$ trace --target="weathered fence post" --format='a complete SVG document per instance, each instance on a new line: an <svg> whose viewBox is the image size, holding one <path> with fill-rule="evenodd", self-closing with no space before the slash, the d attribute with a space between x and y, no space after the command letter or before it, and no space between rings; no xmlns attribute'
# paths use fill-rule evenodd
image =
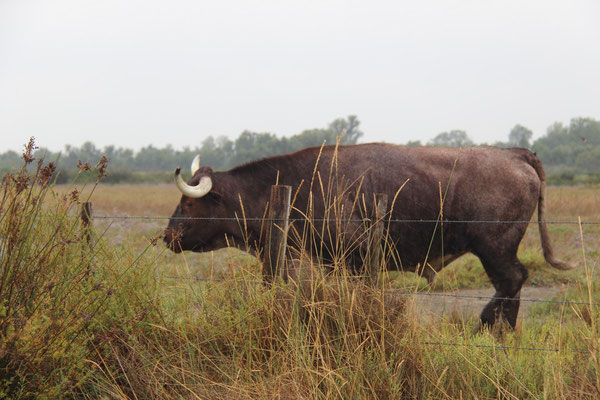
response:
<svg viewBox="0 0 600 400"><path fill-rule="evenodd" d="M264 251L263 278L265 282L273 282L281 273L287 282L287 272L285 269L285 264L287 237L288 232L291 195L291 186L281 185L275 185L271 187L266 236L266 241Z"/></svg>
<svg viewBox="0 0 600 400"><path fill-rule="evenodd" d="M369 239L368 243L367 256L365 260L367 267L366 276L369 283L376 285L379 280L379 273L382 269L383 258L382 249L382 240L384 236L384 232L385 228L384 223L384 217L386 213L388 202L388 194L378 193L375 196L375 200L373 214L369 228Z"/></svg>
<svg viewBox="0 0 600 400"><path fill-rule="evenodd" d="M92 202L85 202L82 204L80 216L83 226L85 238L88 245L91 243L91 232L90 232L92 216Z"/></svg>
<svg viewBox="0 0 600 400"><path fill-rule="evenodd" d="M91 225L92 225L92 202L83 202L81 209L80 218L82 222L83 228L83 236L85 237L88 249L92 248ZM90 274L91 270L91 266L88 260L87 265L86 276ZM82 249L82 262L85 257L84 253L87 249Z"/></svg>

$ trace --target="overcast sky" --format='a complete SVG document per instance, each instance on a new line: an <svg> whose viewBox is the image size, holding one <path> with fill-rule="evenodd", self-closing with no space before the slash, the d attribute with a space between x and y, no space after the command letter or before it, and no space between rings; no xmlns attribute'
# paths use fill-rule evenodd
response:
<svg viewBox="0 0 600 400"><path fill-rule="evenodd" d="M146 145L197 146L209 135L236 138L244 129L290 136L309 128L324 127L335 118L353 114L359 117L366 141L404 142L419 139L425 142L444 130L463 129L477 142L504 140L517 122L531 129L538 138L551 123L582 115L600 119L600 4L597 0L389 1L173 0L0 0L0 151L19 150L31 135L43 146L58 151L66 144L78 146L89 139L101 147L111 144L136 149Z"/></svg>

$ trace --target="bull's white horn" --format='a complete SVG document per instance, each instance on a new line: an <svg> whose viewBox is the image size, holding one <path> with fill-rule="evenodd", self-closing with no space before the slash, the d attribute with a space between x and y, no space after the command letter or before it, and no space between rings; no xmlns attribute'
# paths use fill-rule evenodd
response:
<svg viewBox="0 0 600 400"><path fill-rule="evenodd" d="M177 168L175 172L175 182L179 190L186 196L193 198L200 198L204 196L209 193L212 187L212 181L210 177L206 176L201 178L199 184L195 186L191 186L184 182L180 174L180 168Z"/></svg>
<svg viewBox="0 0 600 400"><path fill-rule="evenodd" d="M192 162L191 167L191 171L192 177L200 167L200 154L196 155Z"/></svg>

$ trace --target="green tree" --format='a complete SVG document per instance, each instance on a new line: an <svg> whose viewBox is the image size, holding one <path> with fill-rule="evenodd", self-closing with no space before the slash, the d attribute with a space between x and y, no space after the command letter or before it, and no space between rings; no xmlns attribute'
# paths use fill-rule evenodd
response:
<svg viewBox="0 0 600 400"><path fill-rule="evenodd" d="M575 165L579 171L590 173L600 174L600 146L596 146L594 147L590 147L584 151L578 154L575 161Z"/></svg>
<svg viewBox="0 0 600 400"><path fill-rule="evenodd" d="M236 140L234 143L234 152L235 150L234 163L237 165L253 160L270 156L275 155L280 153L279 139L274 134L266 133L257 133L249 131L244 131Z"/></svg>
<svg viewBox="0 0 600 400"><path fill-rule="evenodd" d="M461 130L454 130L447 132L443 132L437 135L435 138L428 142L428 145L432 146L455 147L466 147L474 145L474 143L469 137L465 131Z"/></svg>
<svg viewBox="0 0 600 400"><path fill-rule="evenodd" d="M336 144L336 137L334 133L328 129L314 128L316 129L305 130L299 134L293 136L289 138L289 151L292 151L308 147L316 146L320 146L324 144Z"/></svg>
<svg viewBox="0 0 600 400"><path fill-rule="evenodd" d="M573 118L570 123L568 130L569 135L574 141L574 142L583 147L588 147L591 145L595 146L600 145L600 121L597 121L591 118L585 118L582 117L578 118Z"/></svg>
<svg viewBox="0 0 600 400"><path fill-rule="evenodd" d="M0 154L0 166L10 168L15 167L21 162L21 158L20 156L17 152L10 150L9 150L4 153Z"/></svg>
<svg viewBox="0 0 600 400"><path fill-rule="evenodd" d="M549 127L546 134L533 143L532 150L536 152L538 156L546 166L555 167L553 171L557 169L567 169L576 172L598 173L600 170L596 168L597 164L593 158L596 153L595 149L600 147L600 122L590 118L579 117L571 119L568 127L558 121Z"/></svg>
<svg viewBox="0 0 600 400"><path fill-rule="evenodd" d="M326 127L307 130L293 136L278 138L275 134L244 131L233 141L224 136L216 138L210 136L203 140L200 147L185 147L181 150L175 150L170 144L161 149L149 144L136 152L111 145L99 149L89 140L79 147L67 144L62 152L54 153L47 149L39 148L34 155L37 159L43 157L47 160L59 159L58 168L63 170L72 171L79 161L94 166L104 154L109 160L109 172L119 170L144 173L170 171L176 166L184 167L189 164L196 154L200 154L202 164L218 170L226 169L253 160L294 151L311 146L319 146L325 143L334 145L341 134L341 144L355 144L364 133L359 129L360 122L356 116L351 115L346 118L337 118ZM0 168L4 174L20 162L20 155L12 150L0 155Z"/></svg>
<svg viewBox="0 0 600 400"><path fill-rule="evenodd" d="M136 155L134 161L135 168L140 171L165 171L170 170L173 166L175 158L176 159L174 150L171 145L167 145L164 149L157 148L152 145L150 145L140 149Z"/></svg>
<svg viewBox="0 0 600 400"><path fill-rule="evenodd" d="M512 129L509 134L508 143L510 146L526 148L531 148L530 140L533 135L532 131L525 127L517 123Z"/></svg>
<svg viewBox="0 0 600 400"><path fill-rule="evenodd" d="M359 128L360 122L355 115L350 115L345 119L343 118L339 118L330 123L328 128L331 132L333 134L333 138L336 139L341 136L340 143L346 145L356 144L360 138L364 134Z"/></svg>
<svg viewBox="0 0 600 400"><path fill-rule="evenodd" d="M320 146L324 144L331 145L335 145L341 135L340 144L345 145L349 145L356 144L360 138L364 134L359 128L360 122L356 116L351 115L346 118L338 118L330 123L327 128L316 128L305 130L299 134L293 136L289 138L288 145L285 151L295 151L307 147L316 146Z"/></svg>

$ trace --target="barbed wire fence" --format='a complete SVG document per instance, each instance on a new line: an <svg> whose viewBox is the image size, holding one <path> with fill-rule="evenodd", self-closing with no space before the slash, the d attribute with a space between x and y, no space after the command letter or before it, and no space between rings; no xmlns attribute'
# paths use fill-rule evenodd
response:
<svg viewBox="0 0 600 400"><path fill-rule="evenodd" d="M468 295L456 293L445 293L388 288L384 291L406 296L422 296L442 298L451 298L467 300L491 300L513 301L559 305L564 306L578 306L599 307L600 303L591 302L532 298L516 298L477 295ZM235 222L249 221L273 224L284 222L289 223L306 221L306 218L275 218L266 216L260 217L183 217L163 216L126 215L92 215L91 220L129 220L146 222L166 220L185 221L224 221ZM538 224L540 221L534 220L527 221L523 220L461 220L435 219L402 219L380 218L374 223L415 223L440 224ZM508 346L502 345L491 345L468 343L445 342L423 341L423 345L432 346L467 347L500 350L515 350L545 352L556 352L565 351L565 349L553 348ZM541 221L544 225L576 225L580 227L585 226L600 226L600 221L586 221L579 220L557 220ZM161 275L156 278L182 280L202 282L224 282L226 279L213 277L209 278L200 277ZM310 222L340 222L338 218L310 218ZM369 218L355 219L349 218L342 222L364 223ZM578 350L568 349L568 353L588 353L593 350ZM264 284L266 280L244 280L245 283ZM281 245L286 246L285 239L277 248L277 258L281 260L280 251ZM278 268L273 268L271 272L276 273ZM88 207L84 202L84 207Z"/></svg>
<svg viewBox="0 0 600 400"><path fill-rule="evenodd" d="M431 297L452 298L470 300L494 300L513 301L537 303L563 305L577 305L599 307L600 303L579 301L560 300L531 298L523 298L515 299L515 298L491 296L475 295L469 295L454 293L445 293L425 291L417 291L394 288L389 288L385 291L410 296L424 296ZM227 279L219 278L211 278L186 276L161 275L157 278L187 280L202 282L225 282ZM244 280L245 283L262 284L265 282L258 280Z"/></svg>
<svg viewBox="0 0 600 400"><path fill-rule="evenodd" d="M246 221L263 222L282 221L287 220L291 222L307 221L306 218L289 218L285 219L281 218L253 217L183 217L161 216L145 216L141 215L137 216L125 215L94 215L92 219L109 220L146 220L151 221L162 220L221 221ZM537 224L540 222L536 220L525 221L523 220L448 220L424 219L384 219L383 222L402 223L442 223L481 224ZM585 221L565 220L551 221L542 221L541 223L549 225L600 225L600 221ZM314 222L335 222L340 219L327 218L311 218L310 220ZM364 222L364 219L344 219L343 222Z"/></svg>

